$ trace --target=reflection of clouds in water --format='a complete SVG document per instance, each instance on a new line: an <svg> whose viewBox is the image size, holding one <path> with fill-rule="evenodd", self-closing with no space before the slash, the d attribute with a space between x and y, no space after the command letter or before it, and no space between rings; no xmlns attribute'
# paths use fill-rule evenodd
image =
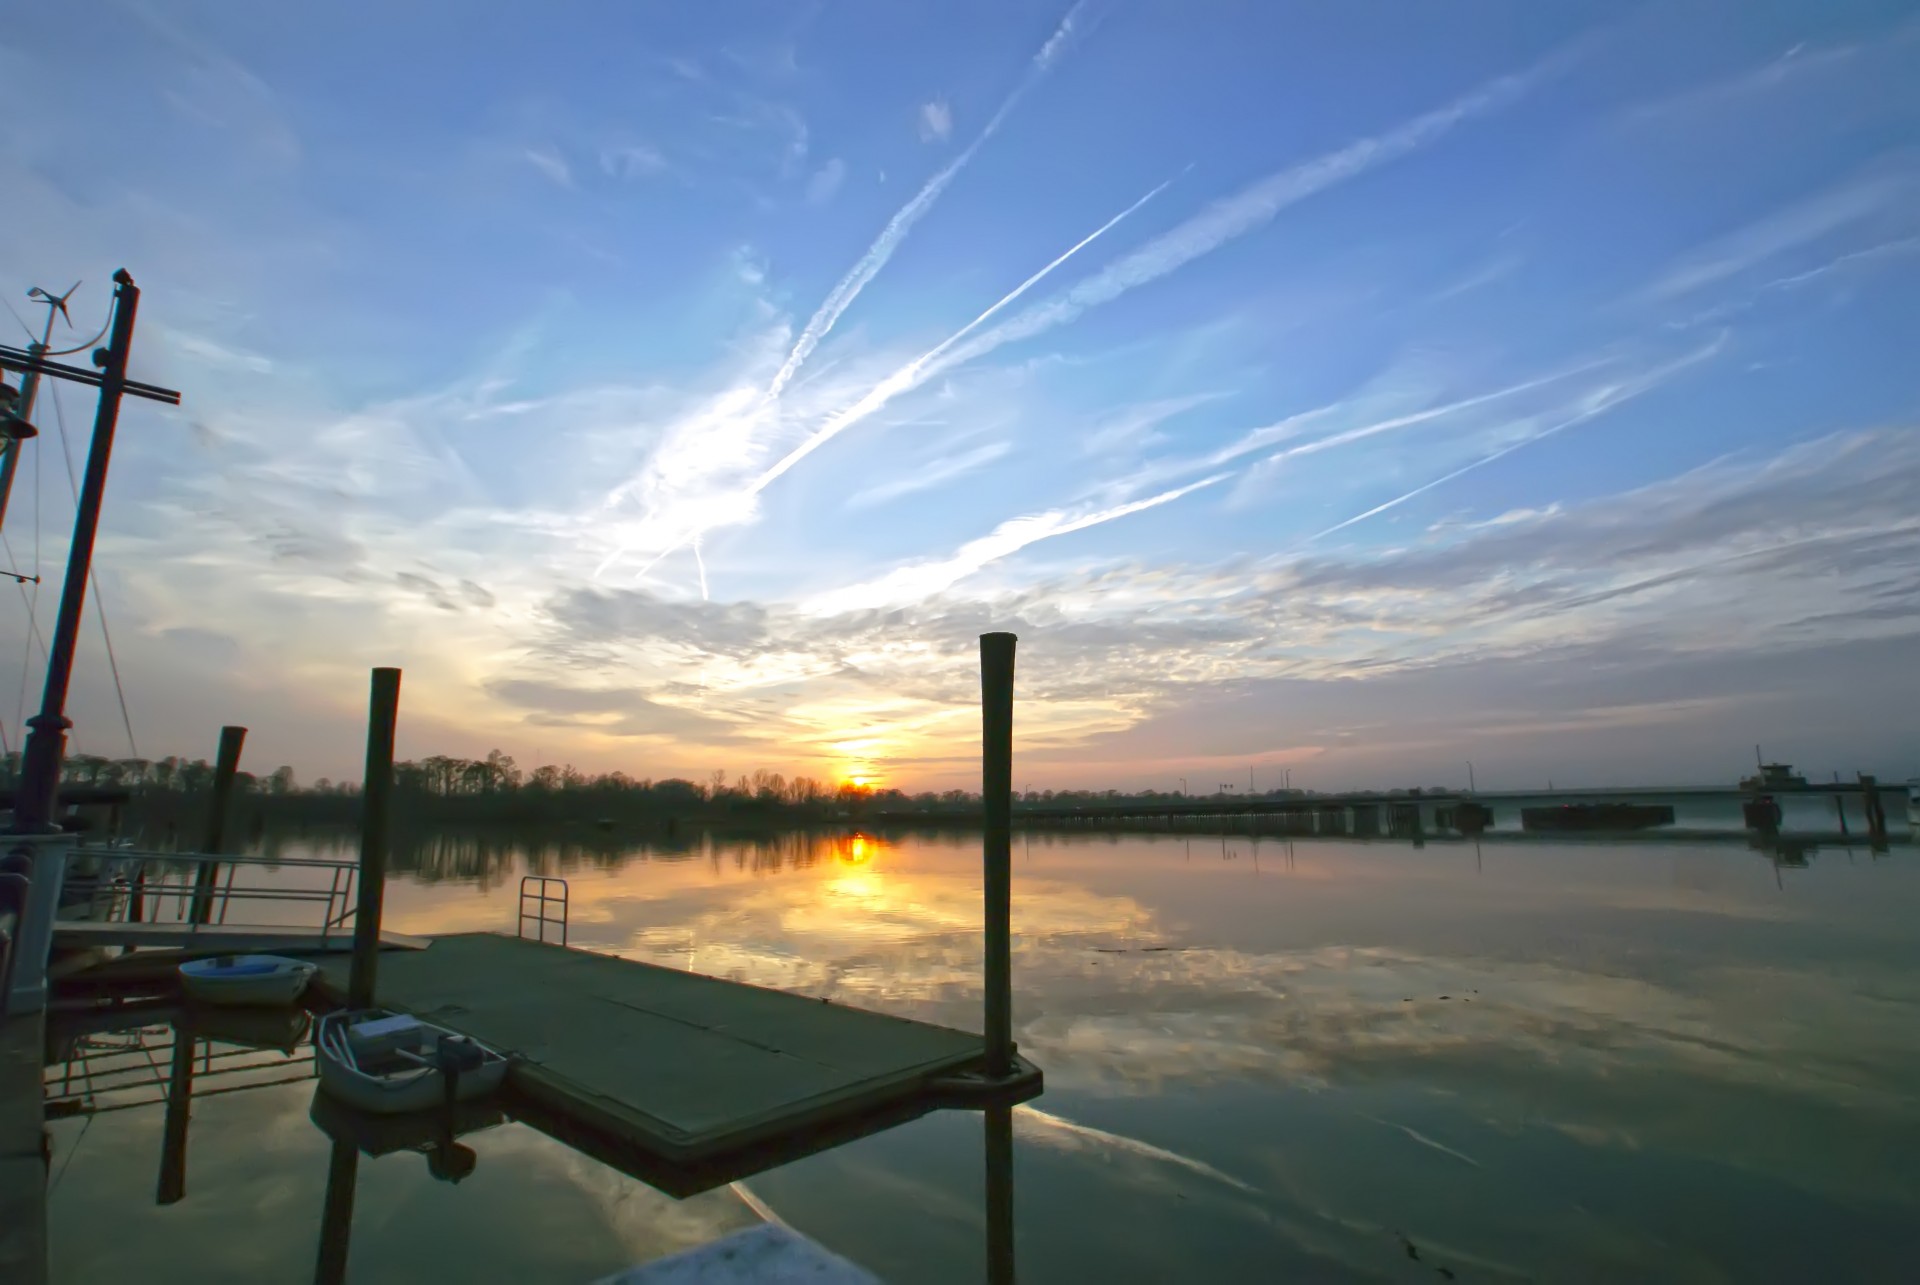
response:
<svg viewBox="0 0 1920 1285"><path fill-rule="evenodd" d="M1041 1145L1062 1150L1119 1153L1177 1167L1249 1194L1257 1193L1252 1185L1200 1160L1130 1137L1081 1124L1028 1105L1017 1107L1013 1117L1018 1136Z"/></svg>
<svg viewBox="0 0 1920 1285"><path fill-rule="evenodd" d="M193 1279L203 1284L307 1279L313 1269L330 1143L308 1117L314 1088L304 1083L195 1100L189 1137L187 1199L163 1209L153 1205L153 1185L163 1113L158 1105L56 1123L54 1168L62 1177L50 1196L49 1223L60 1277L79 1281L152 1279L154 1264L193 1263ZM360 1160L351 1242L353 1281L372 1282L433 1279L585 1278L691 1247L760 1220L726 1188L678 1202L521 1126L509 1125L465 1137L480 1156L479 1167L458 1189L431 1179L421 1156L406 1153ZM101 1210L111 1210L116 1234L99 1235Z"/></svg>

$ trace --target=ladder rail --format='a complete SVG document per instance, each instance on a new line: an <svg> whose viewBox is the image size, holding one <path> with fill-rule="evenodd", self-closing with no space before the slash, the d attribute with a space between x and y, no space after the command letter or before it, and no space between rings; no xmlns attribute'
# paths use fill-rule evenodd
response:
<svg viewBox="0 0 1920 1285"><path fill-rule="evenodd" d="M558 927L559 945L568 946L570 909L568 885L566 879L555 876L529 874L521 877L516 935L524 940L530 922L535 926L535 940L545 943L549 927Z"/></svg>

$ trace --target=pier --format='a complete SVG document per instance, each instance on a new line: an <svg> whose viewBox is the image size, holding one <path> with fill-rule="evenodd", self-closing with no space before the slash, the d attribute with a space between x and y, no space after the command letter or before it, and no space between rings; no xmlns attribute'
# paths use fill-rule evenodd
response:
<svg viewBox="0 0 1920 1285"><path fill-rule="evenodd" d="M518 1103L609 1150L632 1151L663 1165L709 1166L760 1147L909 1107L930 1111L979 1080L988 1056L985 1036L585 950L488 932L435 937L425 950L388 952L381 962L375 1003L466 1034L510 1056L507 1109ZM350 986L347 966L331 956L315 983L321 1000L344 1004ZM1040 1073L1022 1061L1001 1096L1015 1102L1040 1092Z"/></svg>
<svg viewBox="0 0 1920 1285"><path fill-rule="evenodd" d="M379 1008L404 1012L478 1040L510 1059L497 1108L600 1161L681 1197L945 1108L983 1109L1004 1134L1010 1108L1043 1092L1043 1073L1018 1054L1012 1035L1009 821L1014 637L991 633L982 637L983 784L994 797L983 836L983 1019L975 1033L566 946L564 892L550 896L546 877L531 913L539 939L484 932L414 938L382 930L399 670L373 671L360 854L350 928L338 863L307 861L329 884L275 893L235 885L232 876L250 860L220 854L226 798L217 790L203 854L94 850L132 864L126 919L59 920L54 937L69 957L42 967L57 991L54 1009L11 1012L0 1020L0 1280L35 1285L47 1280L44 1060L46 1022L144 1025L172 1013L175 1061L166 1082L161 1204L184 1194L194 1049L203 1017L178 1006L180 961L196 956L262 948L310 960L320 968L303 1001L312 1009ZM343 1279L359 1143L335 1136L316 1280ZM228 924L229 903L263 896L319 911L318 926ZM222 773L232 777L244 730L227 728L222 733ZM1011 1165L990 1176L996 1207L1010 1204ZM555 904L561 907L560 942L543 940ZM175 866L178 884L148 878L157 862ZM100 946L140 948L103 960ZM156 913L169 903L178 917L166 923Z"/></svg>

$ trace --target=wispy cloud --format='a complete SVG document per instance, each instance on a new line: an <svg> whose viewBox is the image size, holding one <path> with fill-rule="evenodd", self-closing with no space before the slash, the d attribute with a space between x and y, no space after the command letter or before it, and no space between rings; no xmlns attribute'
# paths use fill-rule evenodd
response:
<svg viewBox="0 0 1920 1285"><path fill-rule="evenodd" d="M966 543L949 557L908 564L869 581L817 596L803 608L813 614L830 615L917 602L947 589L986 566L1038 542L1090 528L1172 502L1226 479L1223 473L1139 500L1091 511L1050 510L1004 521L988 535Z"/></svg>
<svg viewBox="0 0 1920 1285"><path fill-rule="evenodd" d="M840 433L880 411L894 398L921 385L941 356L951 348L1166 188L1165 182L1111 218L1016 287L942 343L871 386L852 403L828 415L822 425L737 492L714 497L713 503L700 506L686 523L657 544L643 547L629 543L616 545L594 571L597 578L631 548L652 547L653 557L640 569L642 575L697 534L751 516L756 497L781 476ZM756 403L763 414L766 403L763 397ZM742 406L736 412L745 413L749 408Z"/></svg>
<svg viewBox="0 0 1920 1285"><path fill-rule="evenodd" d="M544 147L529 147L522 150L522 159L559 187L571 189L575 186L572 170L566 159L553 149Z"/></svg>
<svg viewBox="0 0 1920 1285"><path fill-rule="evenodd" d="M876 484L854 494L846 502L846 508L855 509L870 507L908 495L937 489L956 479L1004 457L1012 449L1009 442L986 443L972 450L936 459L894 479Z"/></svg>
<svg viewBox="0 0 1920 1285"><path fill-rule="evenodd" d="M1885 212L1910 206L1920 183L1910 168L1904 166L1860 177L1838 187L1803 200L1749 224L1701 248L1664 273L1644 290L1645 299L1663 301L1686 295L1744 273L1762 263L1821 240L1850 226L1868 221Z"/></svg>
<svg viewBox="0 0 1920 1285"><path fill-rule="evenodd" d="M809 177L805 197L808 204L817 206L829 203L843 185L846 174L846 164L838 157L830 159Z"/></svg>
<svg viewBox="0 0 1920 1285"><path fill-rule="evenodd" d="M951 136L953 125L952 107L945 99L930 101L922 105L919 112L918 127L920 139L924 142L945 141Z"/></svg>
<svg viewBox="0 0 1920 1285"><path fill-rule="evenodd" d="M1724 333L1715 340L1675 360L1637 376L1612 383L1584 396L1576 412L1488 453L1404 493L1311 535L1306 544L1349 528L1388 511L1456 479L1557 434L1598 417L1620 405L1654 389L1682 371L1711 359L1726 348L1727 337Z"/></svg>

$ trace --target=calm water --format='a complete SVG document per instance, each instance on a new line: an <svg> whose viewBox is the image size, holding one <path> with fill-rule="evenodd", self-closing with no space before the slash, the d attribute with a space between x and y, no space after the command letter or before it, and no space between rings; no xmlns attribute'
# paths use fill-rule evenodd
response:
<svg viewBox="0 0 1920 1285"><path fill-rule="evenodd" d="M1703 1281L1908 1280L1920 1275L1920 881L1914 851L1827 850L1786 869L1738 845L1373 845L1138 836L1015 838L1016 1013L1022 1049L1047 1070L1048 1093L1015 1117L1017 1261L1022 1281ZM514 848L445 838L414 854L389 893L388 924L413 932L512 928L518 875L532 865L569 878L575 944L955 1025L979 1024L978 840L962 838L851 839L790 835L754 842L700 841L679 854ZM775 1215L899 1285L985 1279L982 1120L950 1112L679 1203L513 1123L468 1137L479 1165L460 1186L434 1180L414 1153L361 1160L349 1259L351 1281L580 1282ZM184 1200L156 1205L162 1108L139 1106L56 1124L52 1224L56 1281L292 1282L313 1279L329 1143L309 1120L310 1080L195 1099Z"/></svg>

